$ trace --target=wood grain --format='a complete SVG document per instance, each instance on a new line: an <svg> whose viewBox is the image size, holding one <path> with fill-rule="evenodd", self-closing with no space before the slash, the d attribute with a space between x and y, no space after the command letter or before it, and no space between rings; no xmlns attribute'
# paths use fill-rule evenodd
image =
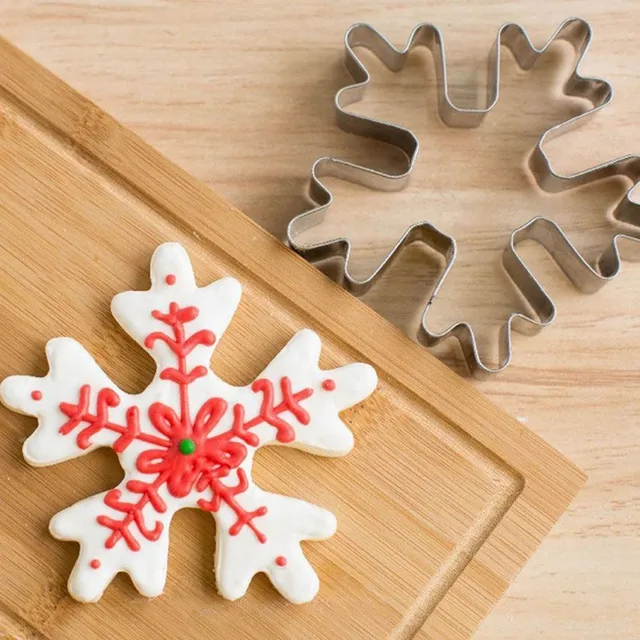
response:
<svg viewBox="0 0 640 640"><path fill-rule="evenodd" d="M131 348L107 312L107 301L119 290L145 287L147 263L154 246L169 238L186 246L199 276L205 283L231 273L242 281L245 291L239 313L213 360L222 378L242 385L256 375L294 332L307 325L324 337L323 367L354 360L372 362L382 380L373 399L345 416L359 443L347 463L281 451L260 453L256 481L281 493L308 496L340 514L341 534L325 545L310 546L309 555L324 581L323 594L309 607L291 607L261 579L237 605L216 598L209 568L213 552L212 526L198 514L180 515L173 528L167 597L144 601L125 579L117 579L98 607L79 605L67 595L64 583L76 550L51 540L45 532L48 519L64 505L113 485L118 473L108 454L42 470L26 467L16 444L33 428L33 419L2 410L0 465L7 475L2 493L0 614L21 632L55 640L92 635L143 638L212 635L223 629L229 637L256 638L468 638L580 488L584 478L576 468L534 434L491 404L477 391L368 308L353 299L202 184L174 166L121 125L6 42L0 40L0 218L3 314L0 320L0 376L43 369L43 336L71 335L82 341L121 388L140 388L151 379L149 358Z"/></svg>
<svg viewBox="0 0 640 640"><path fill-rule="evenodd" d="M591 0L484 3L468 1L382 3L299 0L285 7L276 1L247 0L240 5L179 0L78 0L70 2L0 0L5 34L201 180L207 182L274 234L280 234L290 216L304 208L303 189L313 159L327 153L358 160L395 162L384 150L341 132L334 126L332 94L349 80L342 66L342 37L349 24L366 19L400 45L416 22L430 19L444 31L454 96L471 101L484 80L484 56L503 20L520 20L540 45L563 19L576 13L590 20L597 36L582 70L611 80L617 96L610 108L587 126L554 145L551 158L561 169L576 170L637 149L636 125L639 118L636 35L632 28L637 12L635 0ZM586 469L591 480L478 633L479 638L585 640L635 637L640 626L640 515L639 372L635 355L640 349L637 285L640 265L625 263L621 277L589 298L572 290L545 255L534 247L526 249L535 271L560 304L556 325L535 338L515 338L515 362L506 374L475 385ZM337 204L333 223L358 240L354 264L365 271L405 224L426 217L444 224L455 215L455 236L462 238L460 270L433 315L433 323L450 321L460 300L468 306L465 314L481 331L486 352L495 352L495 331L512 299L495 269L495 250L511 227L534 214L551 213L591 257L611 235L603 211L610 211L622 189L615 183L573 194L561 202L531 190L523 157L543 126L577 106L558 99L557 88L569 59L562 49L529 80L508 62L500 108L486 126L467 135L441 130L424 103L431 100L429 62L419 57L400 77L378 73L361 111L396 117L421 133L422 153L410 191L384 198L336 184ZM436 267L419 250L411 251L365 301L405 330L412 328ZM459 363L454 349L438 352L454 367Z"/></svg>

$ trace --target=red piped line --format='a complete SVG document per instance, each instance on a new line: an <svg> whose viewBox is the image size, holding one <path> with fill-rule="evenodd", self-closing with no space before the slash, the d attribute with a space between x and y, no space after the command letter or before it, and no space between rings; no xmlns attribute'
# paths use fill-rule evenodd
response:
<svg viewBox="0 0 640 640"><path fill-rule="evenodd" d="M141 472L158 474L152 483L132 479L125 484L128 491L141 496L136 502L123 502L120 489L114 489L105 494L105 505L126 515L120 521L102 514L96 518L99 523L112 531L105 544L109 550L122 538L133 552L140 549L140 543L129 528L133 523L144 538L154 542L162 534L163 524L157 520L152 530L147 527L141 512L148 503L158 513L165 513L167 506L158 490L166 484L169 494L182 498L195 488L200 491L210 488L213 494L211 501L199 500L199 507L216 512L224 501L233 511L237 519L228 530L230 535L237 535L246 525L261 543L266 542L266 536L255 525L254 520L266 514L267 508L262 506L253 511L246 511L235 498L246 491L249 483L245 472L240 466L247 455L245 445L258 447L260 438L250 429L265 423L275 428L277 440L284 443L295 440L295 430L279 415L288 410L303 426L310 423L310 415L300 404L314 392L309 388L293 393L290 379L285 376L279 379L283 400L274 408L274 385L269 379L258 379L252 386L253 391L263 395L259 414L245 423L244 407L239 403L233 406L234 421L230 430L212 437L208 437L227 410L227 404L222 398L211 398L200 408L194 424L190 417L188 385L207 374L207 370L202 364L188 371L187 356L199 345L212 346L215 342L216 336L208 330L199 330L187 338L184 325L198 318L197 307L181 307L171 302L168 313L152 311L153 317L171 327L173 336L160 332L152 332L145 340L145 346L151 349L157 341L163 341L176 356L178 367L168 367L160 372L160 378L178 384L180 395L180 417L171 408L161 403L155 403L149 407L149 419L162 437L140 433L139 408L132 406L126 411L126 426L115 424L108 420L109 409L119 405L120 399L113 389L104 388L98 392L95 416L89 412L91 387L85 384L80 390L78 404L60 403L60 409L69 418L59 431L65 436L83 423L89 423L76 436L78 446L84 449L91 445L91 438L103 428L121 434L112 447L120 454L136 439L162 448L143 452L135 463ZM177 451L179 441L185 438L195 438L196 453L184 456ZM231 487L221 482L232 469L236 470L237 484Z"/></svg>
<svg viewBox="0 0 640 640"><path fill-rule="evenodd" d="M293 394L291 390L291 383L289 377L283 377L280 382L284 400L273 408L274 389L271 381L264 379L256 380L252 386L253 391L263 393L263 400L259 414L249 422L244 422L244 407L239 404L234 405L234 422L231 430L221 435L228 440L234 436L238 437L250 446L257 447L260 439L249 430L265 422L278 430L276 437L280 442L291 442L295 437L295 433L290 425L280 418L279 414L289 410L302 424L308 424L310 420L309 414L298 404L313 394L313 390L308 388ZM229 535L237 535L244 526L249 526L261 543L266 542L266 536L254 525L253 520L267 513L266 507L262 507L252 512L247 512L234 498L248 489L248 481L243 468L237 468L238 485L231 487L223 484L218 476L204 474L198 482L198 490L203 491L208 485L214 495L211 501L201 500L197 503L202 509L215 512L219 510L221 502L225 502L235 513L237 520L229 529Z"/></svg>
<svg viewBox="0 0 640 640"><path fill-rule="evenodd" d="M154 318L173 328L174 335L173 339L163 332L154 332L148 335L145 340L145 346L150 349L159 340L165 342L177 357L178 363L178 369L168 368L161 372L161 378L172 380L179 385L181 414L181 422L190 436L191 422L189 412L188 385L196 379L206 375L206 369L201 366L195 367L191 372L187 371L186 359L196 346L201 345L212 346L216 340L214 333L208 330L199 330L186 339L184 324L194 320L198 317L199 311L195 306L180 308L177 303L171 302L169 308L169 313L165 314L155 309L152 313Z"/></svg>
<svg viewBox="0 0 640 640"><path fill-rule="evenodd" d="M213 493L213 498L210 502L203 499L198 500L198 505L204 510L215 512L219 510L222 500L235 512L237 518L236 522L230 527L229 532L230 536L236 536L244 526L248 526L253 532L260 543L264 544L268 540L262 532L258 530L253 521L256 518L267 514L267 507L263 506L251 512L246 511L236 500L235 496L244 492L248 487L248 479L243 469L239 468L236 472L238 484L234 486L223 485L218 478L211 478L209 485Z"/></svg>
<svg viewBox="0 0 640 640"><path fill-rule="evenodd" d="M303 425L309 425L310 417L308 413L299 403L314 394L312 389L306 388L294 394L291 393L291 386L290 379L286 376L281 379L281 387L283 395L283 401L273 408L273 400L274 394L273 385L268 379L260 379L255 381L252 386L253 392L263 392L263 401L260 412L256 417L244 425L244 429L249 429L263 422L275 427L278 431L276 438L282 442L291 442L295 436L291 427L277 415L288 409Z"/></svg>
<svg viewBox="0 0 640 640"><path fill-rule="evenodd" d="M145 346L151 349L157 340L165 342L178 358L178 368L167 368L160 373L161 379L170 380L179 385L181 414L180 421L186 435L191 435L193 429L189 413L188 385L207 374L205 367L198 366L188 373L186 358L197 345L214 345L216 338L211 331L201 329L185 340L184 324L193 320L198 316L198 309L194 307L180 308L177 304L172 302L166 315L157 310L152 312L153 317L172 327L174 335L173 339L161 332L152 332L145 340ZM129 530L129 525L134 522L142 535L153 542L158 539L163 529L162 523L157 521L153 530L147 529L141 511L149 502L157 512L164 512L167 506L159 495L157 490L171 477L171 468L160 473L153 483L147 484L137 481L132 481L127 484L128 490L143 494L136 504L119 502L121 492L115 488L105 496L105 503L112 508L128 513L123 520L117 521L105 516L98 516L98 523L114 531L104 545L111 549L119 539L124 538L129 548L136 551L141 547ZM125 430L122 437L113 446L122 440L125 448L133 439L138 438L167 448L172 446L171 440L143 438L138 429L137 433ZM137 424L138 409L132 406L127 415L131 412L132 422Z"/></svg>
<svg viewBox="0 0 640 640"><path fill-rule="evenodd" d="M90 438L101 430L106 429L122 435L113 446L114 450L120 453L135 439L166 448L171 446L171 440L140 432L138 411L136 407L131 407L127 412L127 427L107 421L107 407L117 406L121 400L112 389L100 389L97 402L98 408L97 415L91 414L88 409L91 387L87 384L80 388L78 404L62 402L59 406L60 410L70 419L60 427L59 432L63 435L67 435L85 421L89 426L81 430L77 435L76 440L79 447L85 449L91 445Z"/></svg>
<svg viewBox="0 0 640 640"><path fill-rule="evenodd" d="M145 525L141 511L148 502L153 502L153 498L149 498L152 491L158 499L157 491L167 479L171 472L167 471L160 474L136 503L120 502L121 491L114 488L105 495L105 504L113 509L127 514L123 520L118 521L103 515L97 516L97 522L113 531L105 543L107 549L112 548L122 537L132 551L140 550L140 544L133 536L129 530L129 525L135 522L140 533L150 541L157 541L163 530L162 522L156 522L153 530L149 530Z"/></svg>

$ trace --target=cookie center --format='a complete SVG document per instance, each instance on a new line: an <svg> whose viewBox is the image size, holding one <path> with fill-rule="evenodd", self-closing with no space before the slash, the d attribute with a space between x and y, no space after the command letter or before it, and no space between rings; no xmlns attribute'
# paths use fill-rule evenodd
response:
<svg viewBox="0 0 640 640"><path fill-rule="evenodd" d="M180 452L184 455L190 455L194 453L196 449L196 445L194 440L186 438L180 441L178 447Z"/></svg>

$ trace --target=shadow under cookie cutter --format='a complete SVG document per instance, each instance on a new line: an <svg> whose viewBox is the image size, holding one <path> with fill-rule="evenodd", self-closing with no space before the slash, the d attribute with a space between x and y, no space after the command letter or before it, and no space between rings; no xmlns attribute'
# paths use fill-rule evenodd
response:
<svg viewBox="0 0 640 640"><path fill-rule="evenodd" d="M332 157L319 158L312 167L308 195L315 206L293 218L288 225L286 241L293 250L312 263L342 257L343 269L336 279L357 297L367 292L394 262L404 247L415 242L423 243L444 258L445 266L433 289L422 316L417 338L425 346L435 346L450 337L458 338L467 366L472 374L500 372L510 364L512 356L511 330L532 336L555 319L556 307L549 295L517 254L516 246L527 238L541 244L576 287L584 293L593 293L617 275L621 267L621 239L633 240L626 245L635 251L625 252L624 259L640 260L640 207L629 198L640 177L640 156L625 156L572 175L563 175L554 171L543 147L545 142L573 128L609 104L614 94L610 84L600 79L581 77L579 67L593 38L590 25L581 18L570 18L563 22L543 47L536 48L521 25L509 23L500 27L489 57L486 107L473 109L456 107L449 99L443 38L436 26L424 22L414 29L405 48L398 50L369 24L357 24L350 27L345 36L345 64L355 83L338 90L334 100L338 125L345 131L387 143L402 150L407 161L404 170L396 174L387 173ZM563 88L564 95L588 99L592 108L546 130L539 139L529 159L529 168L540 188L549 193L555 193L614 176L622 176L632 180L632 186L613 211L614 219L627 225L629 232L615 235L610 245L592 265L587 262L556 223L544 217L537 217L513 231L502 257L503 266L531 311L530 315L514 311L501 328L499 362L495 368L486 365L480 357L474 332L469 322L458 322L439 334L428 331L426 323L427 315L455 261L456 240L427 222L420 222L409 227L370 276L361 280L352 277L349 268L351 245L349 239L341 238L310 245L301 245L295 239L300 233L322 222L334 198L320 178L332 176L378 190L399 191L407 185L419 151L418 138L406 128L345 111L346 107L362 99L370 79L369 73L354 51L356 47L368 48L390 71L397 72L403 68L412 49L421 46L429 48L434 60L438 89L438 114L448 127L476 128L499 100L501 46L508 47L520 69L529 70L554 42L561 40L568 42L576 53L575 65Z"/></svg>

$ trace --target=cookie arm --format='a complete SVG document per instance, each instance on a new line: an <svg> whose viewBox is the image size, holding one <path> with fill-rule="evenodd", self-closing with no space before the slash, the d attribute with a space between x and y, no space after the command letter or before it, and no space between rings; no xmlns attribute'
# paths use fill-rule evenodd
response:
<svg viewBox="0 0 640 640"><path fill-rule="evenodd" d="M273 405L282 407L282 403L291 406L290 410L281 414L281 419L292 427L293 437L283 438L278 430L267 424L258 429L261 445L280 444L327 456L342 456L350 451L354 443L353 434L339 417L340 412L362 401L374 391L377 384L377 376L372 366L360 363L354 363L331 370L321 370L318 364L321 345L319 336L310 330L304 330L296 334L265 370L257 380L268 380L274 391Z"/></svg>
<svg viewBox="0 0 640 640"><path fill-rule="evenodd" d="M127 428L123 414L114 419L113 414L123 395L100 368L88 352L76 341L70 338L57 338L49 341L46 346L46 354L50 369L45 377L12 376L5 379L0 386L0 399L7 407L21 413L37 417L38 425L35 431L25 442L23 448L24 457L31 465L40 466L53 464L80 456L100 446L112 446ZM119 426L99 428L98 418L102 411L103 423L107 424L107 410L110 414L109 421L123 418ZM91 416L87 422L83 416Z"/></svg>

